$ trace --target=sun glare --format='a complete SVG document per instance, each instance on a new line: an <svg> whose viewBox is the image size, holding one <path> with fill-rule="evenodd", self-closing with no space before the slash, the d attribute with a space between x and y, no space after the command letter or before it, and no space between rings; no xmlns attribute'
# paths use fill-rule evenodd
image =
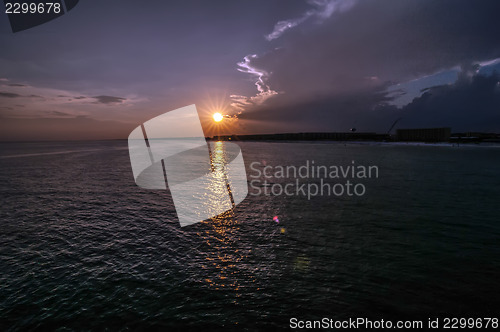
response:
<svg viewBox="0 0 500 332"><path fill-rule="evenodd" d="M219 113L214 113L213 116L213 118L215 122L219 122L223 120L223 115Z"/></svg>

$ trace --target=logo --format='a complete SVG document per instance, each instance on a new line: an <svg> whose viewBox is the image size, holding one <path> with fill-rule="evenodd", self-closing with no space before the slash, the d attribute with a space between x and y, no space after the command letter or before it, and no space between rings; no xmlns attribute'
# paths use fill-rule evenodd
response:
<svg viewBox="0 0 500 332"><path fill-rule="evenodd" d="M128 144L131 164L134 178L137 185L142 188L151 189L165 189L169 188L181 227L193 224L197 222L215 217L232 209L244 200L248 193L247 179L243 157L238 145L228 142L207 142L204 135L195 105L190 105L158 116L146 122L132 131L128 138Z"/></svg>

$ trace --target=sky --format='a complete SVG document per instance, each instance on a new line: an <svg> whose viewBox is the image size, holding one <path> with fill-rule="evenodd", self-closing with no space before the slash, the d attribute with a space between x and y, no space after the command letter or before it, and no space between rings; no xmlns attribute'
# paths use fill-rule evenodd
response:
<svg viewBox="0 0 500 332"><path fill-rule="evenodd" d="M357 0L185 1L173 3L169 1L85 0L61 17L27 30L13 33L6 14L0 12L0 140L103 139L127 138L129 133L140 124L162 113L196 103L205 135L301 132L349 131L353 127L359 131L385 133L396 119L400 119L396 128L451 127L453 132L473 131L500 132L500 45L498 37L500 4L498 0L469 1L461 0ZM219 126L210 118L217 111L226 116Z"/></svg>

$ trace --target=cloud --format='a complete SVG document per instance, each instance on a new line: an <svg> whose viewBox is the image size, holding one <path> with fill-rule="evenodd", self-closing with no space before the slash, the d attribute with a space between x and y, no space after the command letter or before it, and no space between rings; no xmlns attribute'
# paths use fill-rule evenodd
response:
<svg viewBox="0 0 500 332"><path fill-rule="evenodd" d="M500 75L496 73L489 75L476 74L470 77L467 67L459 75L460 79L453 83L428 88L421 96L415 98L406 106L399 108L391 103L393 97L377 87L361 91L336 95L325 95L312 99L303 100L293 105L288 104L277 98L269 101L264 105L252 108L237 117L245 124L244 129L245 133L274 133L278 132L331 131L345 132L354 127L360 131L386 133L395 119L402 118L396 128L451 127L454 132L467 131L477 131L500 132Z"/></svg>
<svg viewBox="0 0 500 332"><path fill-rule="evenodd" d="M428 88L423 94L401 109L403 120L401 124L414 127L428 127L451 126L454 131L489 131L496 132L500 131L500 76L497 72L487 76L478 74L470 75L470 71L466 67L461 73L456 83Z"/></svg>
<svg viewBox="0 0 500 332"><path fill-rule="evenodd" d="M74 117L74 115L66 112L56 111L51 111L46 113L50 116L61 117Z"/></svg>
<svg viewBox="0 0 500 332"><path fill-rule="evenodd" d="M279 38L282 35L288 30L293 28L301 24L314 16L319 20L323 20L328 18L335 12L342 12L348 10L355 4L355 0L311 0L307 2L315 7L315 8L308 10L300 17L293 19L283 20L276 23L272 32L264 37L269 41Z"/></svg>
<svg viewBox="0 0 500 332"><path fill-rule="evenodd" d="M315 22L321 22L329 18L334 12L343 12L353 7L357 0L309 0L308 3L314 7L304 13L298 18L283 20L276 23L272 32L264 37L269 41L277 39L287 31L315 17ZM257 95L248 97L240 95L230 95L232 101L231 106L235 109L241 111L250 106L263 104L268 99L279 93L271 88L268 83L270 76L270 72L262 68L255 64L258 60L259 56L255 54L251 54L244 57L243 61L237 63L237 70L257 77L256 85L258 91Z"/></svg>
<svg viewBox="0 0 500 332"><path fill-rule="evenodd" d="M4 85L0 94L1 103L3 107L2 116L9 118L35 119L45 117L67 117L90 116L99 120L112 120L118 118L124 120L130 120L132 115L125 115L119 110L125 107L131 107L145 100L132 95L123 97L115 97L104 94L93 97L88 96L80 92L40 87L27 84L22 86L14 85L10 86Z"/></svg>
<svg viewBox="0 0 500 332"><path fill-rule="evenodd" d="M106 104L110 104L121 103L126 100L126 98L110 96L102 95L93 97L91 97L96 99L98 103ZM75 98L78 99L82 99L80 98Z"/></svg>
<svg viewBox="0 0 500 332"><path fill-rule="evenodd" d="M257 77L257 81L255 83L256 88L257 86L258 93L257 95L250 97L239 95L231 95L232 102L231 106L236 109L241 110L250 105L259 105L263 103L268 99L273 96L278 94L278 92L271 89L267 82L269 75L267 71L260 69L250 64L251 60L257 58L257 54L246 56L243 61L238 63L238 71L250 74Z"/></svg>
<svg viewBox="0 0 500 332"><path fill-rule="evenodd" d="M363 101L364 113L380 117L381 121L373 121L371 128L382 128L386 116L376 112L399 94L387 95L387 88L401 82L406 82L459 66L465 68L475 63L483 63L500 57L500 47L496 30L500 32L500 22L493 13L500 12L500 1L490 0L473 3L463 0L445 0L441 1L421 0L387 0L383 1L360 1L334 18L318 24L312 20L302 22L305 27L299 31L295 29L289 31L286 38L280 39L281 45L263 54L246 57L244 63L248 73L258 77L257 87L262 86L269 91L279 92L258 105L251 102L251 97L238 96L242 102L236 105L245 110L240 118L252 118L251 111L265 118L264 112L277 113L270 118L287 120L293 112L293 118L306 118L308 123L316 121L318 127L324 127L325 119L336 123L354 121L351 113L359 112L359 103L355 102L356 95ZM474 68L470 68L462 73L470 78L475 73ZM312 106L298 110L299 105ZM317 100L322 100L326 105L318 105ZM326 114L315 111L321 108ZM398 107L390 107L393 112ZM332 126L341 129L345 126ZM330 12L325 10L325 17ZM422 117L430 115L422 113Z"/></svg>
<svg viewBox="0 0 500 332"><path fill-rule="evenodd" d="M383 90L374 88L359 92L354 92L350 94L334 95L324 95L305 100L301 100L292 105L284 102L277 98L269 101L264 105L252 108L242 113L238 116L242 123L246 123L246 132L251 133L300 132L309 131L315 132L328 131L347 132L350 128L355 127L362 131L384 131L390 125L386 123L392 122L399 112L397 108L388 105L390 99Z"/></svg>
<svg viewBox="0 0 500 332"><path fill-rule="evenodd" d="M0 97L9 98L15 98L22 97L22 96L16 93L2 92L0 92Z"/></svg>
<svg viewBox="0 0 500 332"><path fill-rule="evenodd" d="M300 24L305 21L311 16L311 12L308 12L301 17L300 18L294 19L285 20L277 22L275 26L273 31L265 37L268 41L279 38L285 31L294 27Z"/></svg>

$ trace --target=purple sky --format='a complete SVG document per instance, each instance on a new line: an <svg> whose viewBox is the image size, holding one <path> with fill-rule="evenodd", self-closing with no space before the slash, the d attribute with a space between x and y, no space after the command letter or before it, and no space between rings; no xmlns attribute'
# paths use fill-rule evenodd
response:
<svg viewBox="0 0 500 332"><path fill-rule="evenodd" d="M197 104L206 134L214 134L209 116L215 111L231 116L224 121L223 133L261 133L315 131L347 131L354 126L360 131L385 132L396 118L403 118L397 126L408 128L419 126L451 126L453 131L500 131L500 83L494 69L500 70L500 45L498 41L500 2L496 0L475 1L453 0L407 0L214 1L150 2L112 0L108 1L81 1L72 11L48 23L13 34L6 15L0 17L0 140L124 138L139 124L159 114L190 104Z"/></svg>

